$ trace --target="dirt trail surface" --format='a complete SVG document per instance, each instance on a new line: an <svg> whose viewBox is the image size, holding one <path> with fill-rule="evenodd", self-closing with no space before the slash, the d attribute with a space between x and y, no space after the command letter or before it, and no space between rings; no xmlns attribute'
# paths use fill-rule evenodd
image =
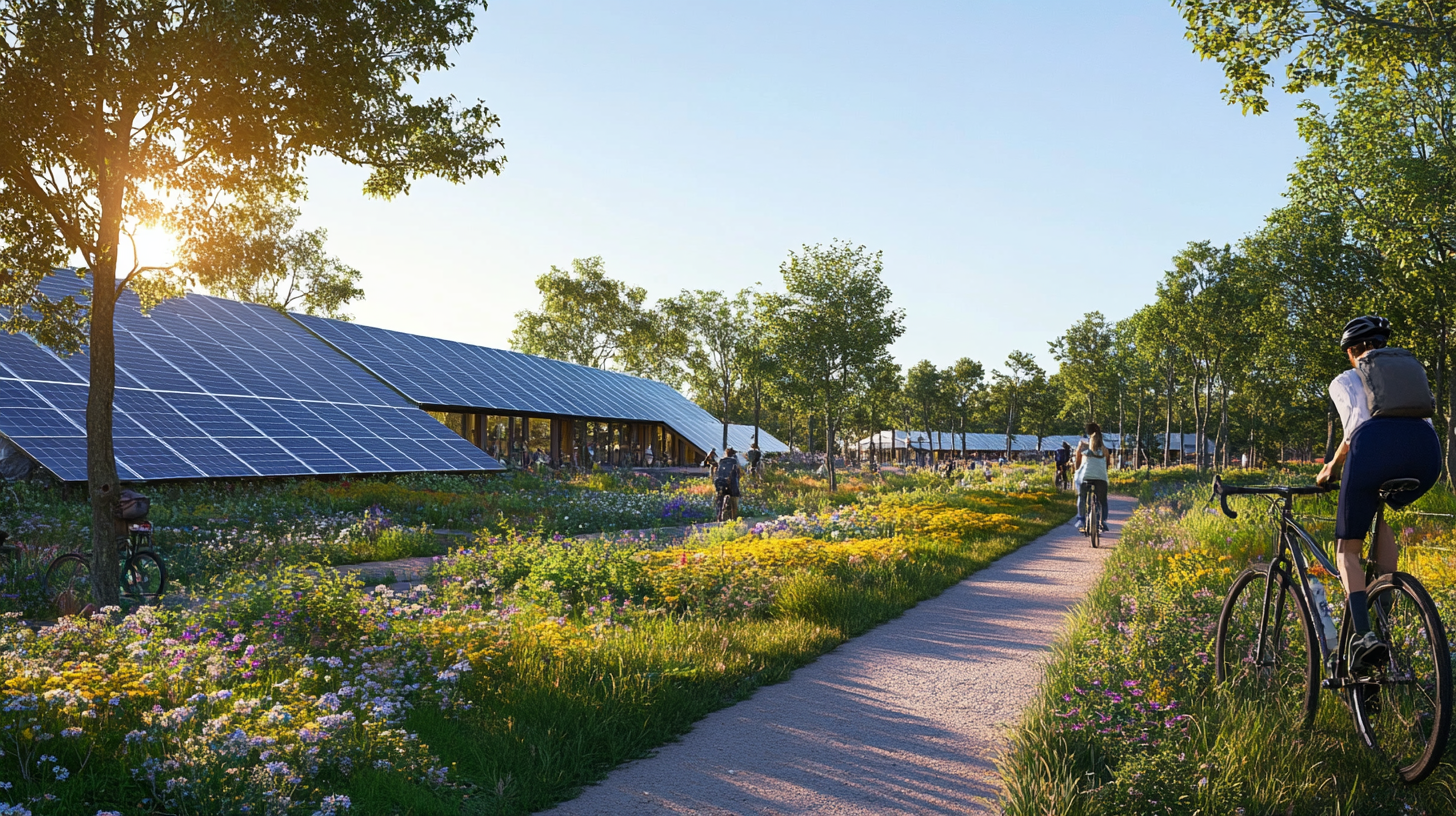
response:
<svg viewBox="0 0 1456 816"><path fill-rule="evenodd" d="M607 816L675 814L749 815L810 814L852 815L997 813L998 779L992 762L1003 744L1004 726L1015 723L1039 685L1048 648L1062 628L1068 611L1083 598L1100 573L1102 562L1136 503L1133 499L1111 496L1111 531L1098 551L1067 523L933 598L796 671L790 681L758 690L751 699L706 717L678 742L663 747L655 756L624 765L577 798L546 812L555 816Z"/></svg>

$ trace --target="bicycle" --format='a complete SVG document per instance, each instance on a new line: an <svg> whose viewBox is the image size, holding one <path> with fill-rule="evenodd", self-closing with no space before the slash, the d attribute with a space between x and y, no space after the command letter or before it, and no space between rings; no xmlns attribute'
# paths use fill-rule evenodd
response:
<svg viewBox="0 0 1456 816"><path fill-rule="evenodd" d="M1088 512L1085 520L1086 526L1081 532L1090 539L1091 548L1100 548L1100 536L1103 524L1102 511L1102 504L1098 499L1095 489L1089 489L1087 495Z"/></svg>
<svg viewBox="0 0 1456 816"><path fill-rule="evenodd" d="M1072 486L1067 467L1062 465L1056 465L1055 469L1054 486L1057 491L1063 491L1071 489Z"/></svg>
<svg viewBox="0 0 1456 816"><path fill-rule="evenodd" d="M1351 712L1357 732L1365 746L1386 755L1406 784L1418 783L1433 771L1443 755L1449 734L1452 702L1451 666L1445 628L1433 601L1418 579L1400 571L1376 577L1373 561L1366 559L1367 592L1373 628L1389 648L1386 664L1355 673L1347 663L1348 646L1355 633L1346 607L1337 633L1324 588L1313 567L1338 576L1336 565L1293 516L1294 497L1322 494L1333 488L1277 486L1229 487L1215 477L1213 491L1225 516L1237 518L1226 502L1229 495L1256 495L1266 498L1279 519L1272 561L1248 567L1235 578L1222 607L1217 627L1215 654L1216 678L1242 694L1270 698L1307 726L1313 723L1323 688L1340 694ZM1394 479L1381 485L1377 531L1390 496L1420 487L1416 479Z"/></svg>
<svg viewBox="0 0 1456 816"><path fill-rule="evenodd" d="M155 600L165 593L168 579L166 567L160 555L152 549L152 524L148 521L127 522L126 546L123 552L124 561L121 573L121 588L125 597L132 601L142 603ZM88 556L78 551L57 556L48 566L43 585L45 596L62 615L75 613L94 603L90 576Z"/></svg>

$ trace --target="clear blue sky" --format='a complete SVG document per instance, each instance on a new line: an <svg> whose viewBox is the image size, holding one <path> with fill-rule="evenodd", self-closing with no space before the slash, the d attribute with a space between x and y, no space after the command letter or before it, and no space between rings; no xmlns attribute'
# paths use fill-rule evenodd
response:
<svg viewBox="0 0 1456 816"><path fill-rule="evenodd" d="M1246 117L1219 97L1222 72L1192 55L1177 14L1164 0L1089 2L591 2L496 0L478 20L480 32L449 73L429 80L426 89L484 101L500 116L509 160L502 175L459 186L426 180L408 197L385 203L361 196L362 173L322 160L311 166L306 225L328 227L332 252L363 271L367 299L353 310L363 323L488 345L506 346L516 311L537 305L534 277L575 257L603 255L609 273L661 297L685 288L778 287L778 265L792 248L842 237L884 252L885 276L907 316L907 331L893 351L904 366L926 357L941 366L967 355L995 368L1013 348L1032 352L1052 368L1047 343L1084 312L1096 310L1118 320L1148 301L1171 256L1190 240L1236 241L1276 207L1301 144L1294 131L1294 102L1282 97L1264 117Z"/></svg>

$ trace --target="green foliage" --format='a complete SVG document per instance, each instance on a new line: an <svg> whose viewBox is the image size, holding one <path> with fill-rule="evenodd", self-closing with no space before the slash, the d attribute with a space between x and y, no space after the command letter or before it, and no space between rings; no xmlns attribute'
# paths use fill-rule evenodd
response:
<svg viewBox="0 0 1456 816"><path fill-rule="evenodd" d="M869 370L886 360L889 345L903 333L904 311L889 308L891 292L882 280L883 268L881 255L842 241L827 245L804 246L801 253L793 253L780 267L786 292L765 297L765 310L771 315L765 333L772 352L780 362L785 378L780 387L793 399L815 411L826 420L825 440L835 440L835 429ZM829 460L830 487L834 488L837 477L832 456Z"/></svg>
<svg viewBox="0 0 1456 816"><path fill-rule="evenodd" d="M1448 763L1419 787L1402 785L1377 753L1362 747L1347 711L1327 692L1312 730L1292 721L1286 707L1252 704L1215 684L1212 662L1215 627L1224 596L1235 575L1254 559L1271 557L1272 526L1253 499L1242 502L1240 520L1229 520L1209 506L1207 488L1191 467L1181 473L1197 482L1179 489L1176 473L1158 472L1139 480L1145 497L1067 633L1055 647L1042 689L1014 732L1001 768L1005 789L1002 803L1008 814L1235 813L1445 813L1456 807L1456 780ZM1420 574L1442 599L1456 598L1451 579L1456 573L1448 552L1411 546L1421 538L1408 529L1401 568ZM1416 504L1415 512L1439 511L1453 502L1451 494L1438 487ZM1311 473L1245 473L1249 481L1300 483ZM1333 513L1333 498L1321 497L1299 505L1312 518ZM1308 518L1317 540L1333 536L1328 523ZM1402 512L1391 519L1399 529L1418 517Z"/></svg>
<svg viewBox="0 0 1456 816"><path fill-rule="evenodd" d="M517 325L512 334L511 345L516 350L597 368L613 368L629 373L652 377L676 385L679 381L675 363L686 351L686 337L672 322L670 314L647 306L645 289L607 277L601 256L573 260L571 269L565 270L552 266L549 272L535 279L543 300L539 311L523 311L516 314Z"/></svg>

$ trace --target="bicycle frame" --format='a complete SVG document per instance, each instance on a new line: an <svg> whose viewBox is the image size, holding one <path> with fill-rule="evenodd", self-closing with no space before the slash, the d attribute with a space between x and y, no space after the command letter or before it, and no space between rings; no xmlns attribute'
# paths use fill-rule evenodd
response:
<svg viewBox="0 0 1456 816"><path fill-rule="evenodd" d="M1320 620L1325 613L1315 602L1310 584L1311 579L1308 555L1323 569L1330 574L1339 576L1338 568L1314 539L1293 517L1293 494L1281 497L1278 549L1271 563L1271 573L1276 570L1288 575L1288 565L1292 563L1298 576L1295 583L1312 615L1316 616L1316 633L1321 655L1321 665L1328 665L1328 658L1338 650L1338 644L1328 642L1326 631ZM1255 658L1262 664L1269 605L1273 582L1266 582L1263 612ZM1275 616L1282 616L1283 610L1278 608ZM1271 506L1277 502L1270 496Z"/></svg>
<svg viewBox="0 0 1456 816"><path fill-rule="evenodd" d="M1294 518L1293 503L1295 496L1323 494L1330 488L1318 487L1225 487L1217 476L1214 482L1214 495L1218 497L1223 513L1231 519L1239 515L1227 506L1228 495L1256 495L1268 500L1270 509L1278 513L1278 540L1270 564L1271 577L1277 574L1298 579L1293 581L1311 614L1316 617L1316 632L1322 664L1328 668L1330 655L1338 652L1338 644L1330 642L1323 625L1325 612L1316 605L1311 588L1310 562L1314 562L1332 575L1339 575L1339 570L1309 533ZM1258 665L1266 665L1264 651L1269 624L1274 580L1265 581L1258 637L1254 658ZM1276 620L1283 620L1282 594L1273 611ZM1292 564L1293 576L1289 568Z"/></svg>

